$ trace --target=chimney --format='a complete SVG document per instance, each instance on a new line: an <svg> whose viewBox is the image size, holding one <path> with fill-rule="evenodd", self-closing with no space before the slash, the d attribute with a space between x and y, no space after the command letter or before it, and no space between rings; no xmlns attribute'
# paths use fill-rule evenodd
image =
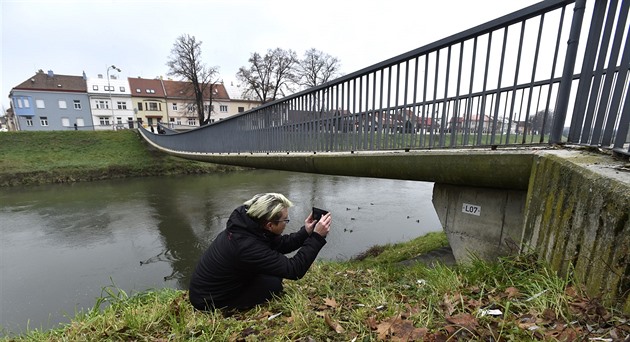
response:
<svg viewBox="0 0 630 342"><path fill-rule="evenodd" d="M48 77L52 78L53 76L54 78L54 74L52 70L48 70Z"/></svg>
<svg viewBox="0 0 630 342"><path fill-rule="evenodd" d="M83 76L82 74L83 80L87 80L87 77L85 71L83 71Z"/></svg>

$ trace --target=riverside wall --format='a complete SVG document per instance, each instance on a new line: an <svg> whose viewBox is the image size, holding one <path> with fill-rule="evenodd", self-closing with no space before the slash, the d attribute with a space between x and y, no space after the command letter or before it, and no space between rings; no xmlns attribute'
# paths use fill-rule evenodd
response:
<svg viewBox="0 0 630 342"><path fill-rule="evenodd" d="M622 161L614 162L611 157L593 153L563 151L543 152L534 162L528 188L523 227L522 251L532 250L542 259L546 260L562 275L572 273L585 287L588 294L595 297L600 297L606 304L619 303L626 314L630 312L630 164Z"/></svg>

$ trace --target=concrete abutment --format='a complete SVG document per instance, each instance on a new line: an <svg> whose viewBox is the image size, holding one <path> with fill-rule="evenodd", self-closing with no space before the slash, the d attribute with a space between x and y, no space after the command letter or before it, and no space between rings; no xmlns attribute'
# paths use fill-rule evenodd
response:
<svg viewBox="0 0 630 342"><path fill-rule="evenodd" d="M601 298L608 305L619 304L627 314L630 309L630 173L618 163L610 163L610 157L596 154L571 151L552 151L539 154L533 161L530 180L527 191L434 183L433 203L458 263L467 263L474 257L489 260L519 252L534 252L562 276L570 273L583 285L590 296Z"/></svg>

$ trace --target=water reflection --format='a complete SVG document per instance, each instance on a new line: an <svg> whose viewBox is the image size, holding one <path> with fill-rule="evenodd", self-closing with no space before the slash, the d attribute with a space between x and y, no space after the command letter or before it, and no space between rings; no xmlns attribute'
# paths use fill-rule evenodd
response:
<svg viewBox="0 0 630 342"><path fill-rule="evenodd" d="M199 256L223 228L232 210L258 192L282 192L296 205L289 211L292 221L286 232L297 231L313 205L333 211L333 228L319 257L323 259L347 259L376 244L395 243L441 229L431 202L432 184L427 183L331 176L257 170L216 175L167 177L5 189L0 190L0 254L0 326L16 332L21 331L29 320L32 328L47 328L68 320L64 315L74 316L74 310L91 307L104 286L113 284L129 293L164 287L185 289Z"/></svg>

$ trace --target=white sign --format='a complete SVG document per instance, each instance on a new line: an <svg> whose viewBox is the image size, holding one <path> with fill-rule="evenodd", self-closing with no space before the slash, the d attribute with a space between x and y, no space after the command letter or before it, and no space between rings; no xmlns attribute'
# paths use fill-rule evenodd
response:
<svg viewBox="0 0 630 342"><path fill-rule="evenodd" d="M474 205L466 203L463 203L462 212L468 214L479 216L480 216L481 210L481 206Z"/></svg>

